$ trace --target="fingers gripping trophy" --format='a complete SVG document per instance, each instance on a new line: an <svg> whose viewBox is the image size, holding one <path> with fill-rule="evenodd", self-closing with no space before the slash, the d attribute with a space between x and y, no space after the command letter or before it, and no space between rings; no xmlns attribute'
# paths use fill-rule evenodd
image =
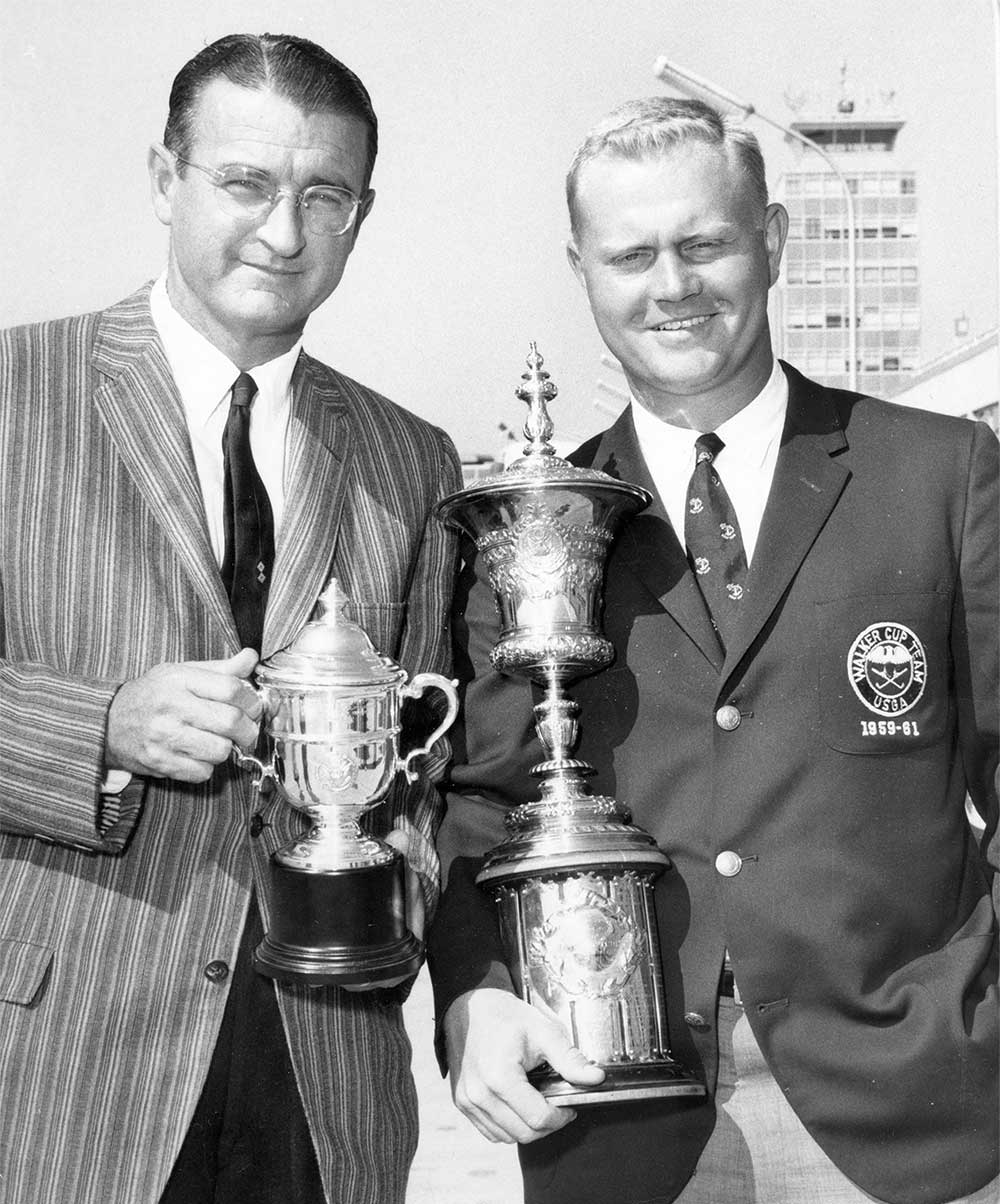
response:
<svg viewBox="0 0 1000 1204"><path fill-rule="evenodd" d="M523 455L505 471L439 502L438 515L471 535L488 571L501 626L490 660L497 672L526 676L546 692L535 709L536 731L547 757L531 771L540 781L540 799L512 810L506 817L507 839L487 853L477 882L495 896L507 963L521 997L561 1021L580 1050L606 1071L599 1087L574 1087L543 1065L531 1074L535 1086L553 1101L576 1105L663 1096L704 1094L704 1087L671 1056L668 1046L663 984L652 894L654 880L670 863L649 835L630 823L628 809L611 797L590 794L586 781L594 769L572 755L578 739L578 705L566 695L567 682L609 666L615 651L600 629L604 572L610 545L623 520L645 508L651 499L647 491L592 469L577 468L555 454L547 404L557 393L533 342L517 395L529 405Z"/></svg>

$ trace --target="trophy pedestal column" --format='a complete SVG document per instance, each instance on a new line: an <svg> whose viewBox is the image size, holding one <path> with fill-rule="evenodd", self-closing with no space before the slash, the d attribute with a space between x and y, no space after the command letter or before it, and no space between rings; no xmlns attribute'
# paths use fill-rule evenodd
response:
<svg viewBox="0 0 1000 1204"><path fill-rule="evenodd" d="M312 986L375 983L416 974L422 961L423 945L406 927L404 859L398 853L384 864L318 872L291 867L271 858L271 912L268 932L254 954L254 968L266 977Z"/></svg>

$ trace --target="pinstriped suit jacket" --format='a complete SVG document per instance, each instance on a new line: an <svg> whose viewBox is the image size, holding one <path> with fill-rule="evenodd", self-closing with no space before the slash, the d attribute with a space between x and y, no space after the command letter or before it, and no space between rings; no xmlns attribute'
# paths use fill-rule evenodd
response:
<svg viewBox="0 0 1000 1204"><path fill-rule="evenodd" d="M107 311L6 332L0 343L0 656L0 1198L7 1204L155 1204L169 1174L207 1071L229 988L202 973L209 960L234 961L253 881L267 921L267 857L302 826L297 814L274 795L262 802L270 825L253 841L246 828L254 800L247 776L224 764L205 785L137 778L113 804L99 796L106 711L117 685L159 662L227 657L240 646L210 546L179 398L149 315L147 287ZM291 640L333 571L358 604L358 616L376 645L410 672L448 670L446 628L454 565L453 539L428 515L435 500L460 486L457 455L444 433L303 354L295 371L287 457L286 501L264 634L264 657ZM307 990L278 986L279 1002L329 1201L401 1202L416 1135L415 1101L398 1001L329 989ZM380 827L403 823L411 832L412 858L434 896L438 869L432 843L438 796L427 780L406 788L400 781L377 813Z"/></svg>

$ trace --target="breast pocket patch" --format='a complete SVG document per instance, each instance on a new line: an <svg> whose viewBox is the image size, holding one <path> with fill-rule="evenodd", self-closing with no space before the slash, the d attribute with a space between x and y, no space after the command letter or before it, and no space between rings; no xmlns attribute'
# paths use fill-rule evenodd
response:
<svg viewBox="0 0 1000 1204"><path fill-rule="evenodd" d="M820 717L826 744L840 751L859 754L897 754L931 745L942 738L949 717L948 684L947 603L943 597L930 593L839 599L819 604L819 691Z"/></svg>

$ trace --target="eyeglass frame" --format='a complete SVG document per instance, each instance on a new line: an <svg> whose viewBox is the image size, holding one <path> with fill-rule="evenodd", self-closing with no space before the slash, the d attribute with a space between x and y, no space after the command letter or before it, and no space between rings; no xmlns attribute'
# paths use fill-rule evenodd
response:
<svg viewBox="0 0 1000 1204"><path fill-rule="evenodd" d="M269 206L258 215L248 211L243 215L250 221L258 217L262 220L269 218L281 196L288 197L303 214L303 221L314 234L337 237L349 231L354 222L362 201L349 189L339 185L326 184L322 185L310 185L299 191L287 187L275 186L270 195L262 192ZM315 229L310 220L307 194L314 190L330 190L345 194L351 198L352 208L345 225L337 231ZM223 192L222 179L225 175L225 169L200 165L174 152L175 162L202 172L211 180L217 193ZM220 196L219 205L234 218L242 216L235 208L227 210ZM270 173L260 170L261 177L274 181ZM238 164L237 166L255 170L248 164Z"/></svg>

